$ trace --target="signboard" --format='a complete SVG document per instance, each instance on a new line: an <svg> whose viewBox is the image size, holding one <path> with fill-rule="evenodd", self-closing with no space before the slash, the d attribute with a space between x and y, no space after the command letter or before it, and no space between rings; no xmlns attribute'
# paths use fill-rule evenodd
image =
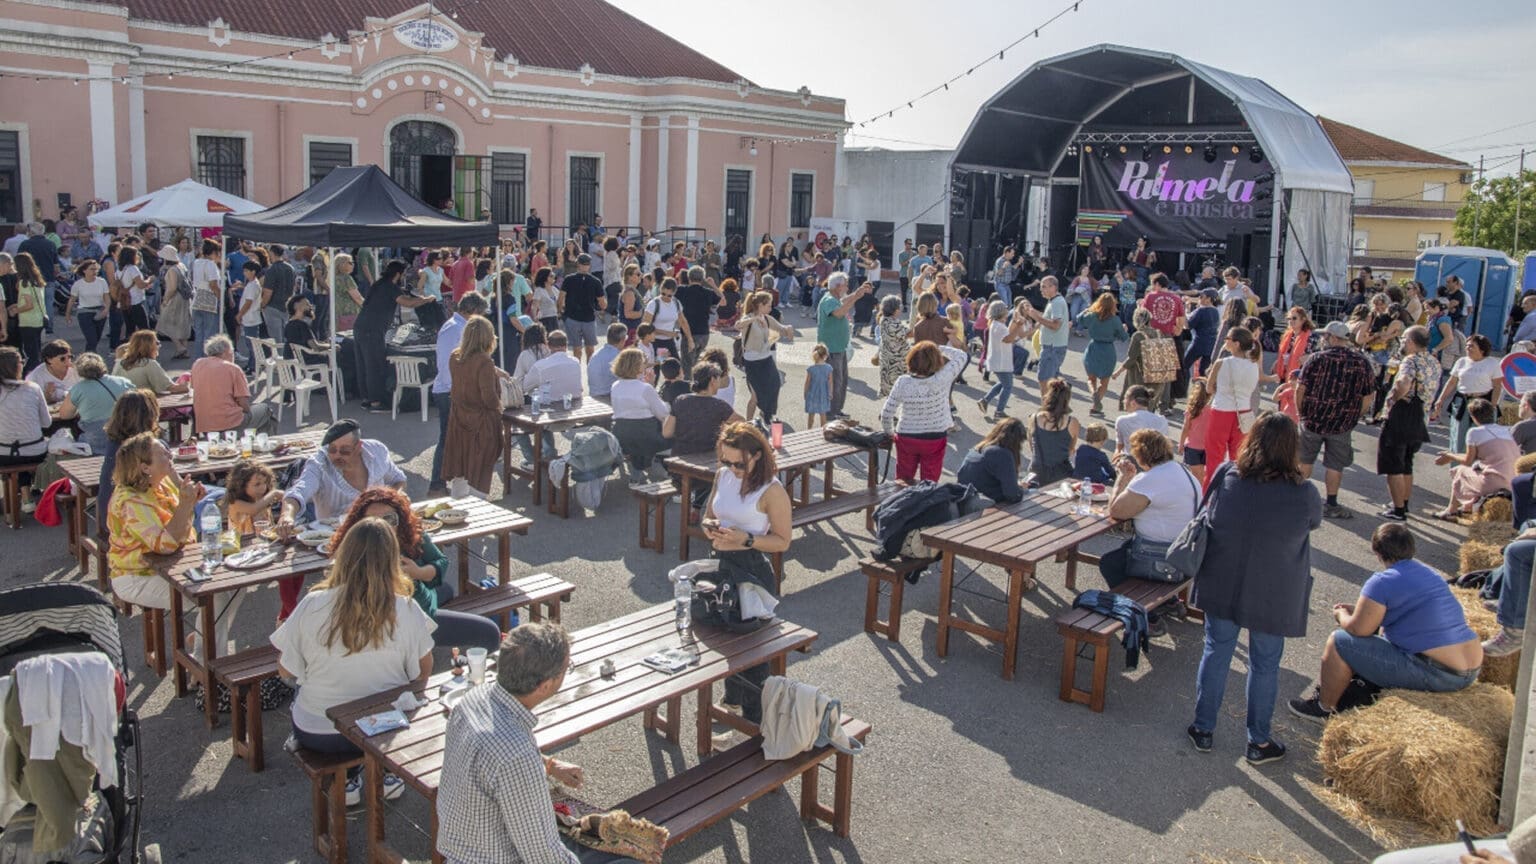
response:
<svg viewBox="0 0 1536 864"><path fill-rule="evenodd" d="M1517 398L1536 389L1536 355L1526 352L1514 352L1505 356L1500 363L1505 388L1509 393Z"/></svg>
<svg viewBox="0 0 1536 864"><path fill-rule="evenodd" d="M813 242L819 242L836 235L839 239L851 235L855 223L849 220L838 220L831 217L812 217L809 224L807 238Z"/></svg>
<svg viewBox="0 0 1536 864"><path fill-rule="evenodd" d="M1247 153L1233 154L1224 147L1218 160L1207 162L1201 150L1186 154L1181 148L1143 160L1129 153L1089 154L1082 155L1077 241L1085 246L1095 236L1103 237L1106 246L1132 247L1139 236L1147 236L1153 249L1167 251L1194 251L1224 246L1229 234L1244 234L1267 229L1273 202L1273 170L1267 161L1252 162Z"/></svg>
<svg viewBox="0 0 1536 864"><path fill-rule="evenodd" d="M417 50L432 52L440 52L450 50L458 44L458 33L450 26L428 18L426 19L413 19L401 22L393 28L394 35L402 43Z"/></svg>

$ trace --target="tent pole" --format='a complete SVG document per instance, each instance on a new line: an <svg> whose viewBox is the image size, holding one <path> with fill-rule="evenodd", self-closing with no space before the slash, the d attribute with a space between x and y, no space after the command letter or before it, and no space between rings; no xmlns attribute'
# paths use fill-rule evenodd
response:
<svg viewBox="0 0 1536 864"><path fill-rule="evenodd" d="M337 325L336 302L336 247L328 247L327 252L329 302L328 303L328 330L330 346L328 354L331 379L330 386L327 388L333 420L339 416L338 409L341 400L338 392L343 386L338 363L339 339L336 329Z"/></svg>
<svg viewBox="0 0 1536 864"><path fill-rule="evenodd" d="M492 270L494 274L492 286L495 294L496 306L497 354L505 363L504 334L505 318L502 295L500 288L500 270L498 266L493 266ZM499 256L493 259L499 266ZM498 254L493 247L493 255Z"/></svg>
<svg viewBox="0 0 1536 864"><path fill-rule="evenodd" d="M220 287L217 308L217 332L223 332L225 325L225 296L228 290L227 251L227 233L221 227L220 238L219 283ZM234 344L238 344L238 339Z"/></svg>

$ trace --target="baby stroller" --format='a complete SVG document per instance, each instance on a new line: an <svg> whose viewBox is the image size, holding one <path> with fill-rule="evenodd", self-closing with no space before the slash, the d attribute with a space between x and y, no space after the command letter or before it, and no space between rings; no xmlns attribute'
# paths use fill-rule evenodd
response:
<svg viewBox="0 0 1536 864"><path fill-rule="evenodd" d="M73 754L97 754L85 766L97 768L89 802L77 812L73 824L47 824L41 799L11 814L23 802L9 798L14 760L5 754L13 748L0 746L0 808L0 862L58 861L67 864L99 864L141 861L139 845L142 765L138 716L123 703L124 664L114 604L91 586L59 582L0 591L0 675L24 706L37 670L46 665L50 671L47 690L67 691L69 687L53 683L66 673L51 673L61 664L77 663L97 674L75 678L78 682L110 680L111 696L93 704L110 706L109 718L115 710L115 720L98 740L110 737L110 761L104 769L101 748L76 748ZM65 837L64 851L40 854L33 850L33 832ZM60 740L56 763L65 774L69 742ZM69 707L60 708L61 726L71 727ZM27 781L36 792L46 782L28 774ZM56 802L56 788L35 796ZM24 746L11 754L19 757L28 755ZM79 713L99 717L85 706ZM28 733L36 733L41 726L29 726Z"/></svg>

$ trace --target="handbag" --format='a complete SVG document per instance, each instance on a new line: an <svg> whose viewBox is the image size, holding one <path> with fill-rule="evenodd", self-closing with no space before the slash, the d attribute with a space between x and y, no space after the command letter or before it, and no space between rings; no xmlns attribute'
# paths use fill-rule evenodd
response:
<svg viewBox="0 0 1536 864"><path fill-rule="evenodd" d="M868 449L889 447L893 441L890 433L844 420L835 420L823 426L824 438L830 442L841 442Z"/></svg>
<svg viewBox="0 0 1536 864"><path fill-rule="evenodd" d="M1209 534L1212 529L1210 522L1210 507L1222 477L1213 475L1210 492L1190 521L1174 540L1169 545L1165 554L1166 561L1178 572L1189 578L1194 578L1200 569L1208 547ZM1218 469L1218 476L1229 470L1229 462ZM1194 483L1192 474L1189 479Z"/></svg>
<svg viewBox="0 0 1536 864"><path fill-rule="evenodd" d="M509 376L505 377L498 376L500 404L503 411L521 408L525 402L525 394L521 385L515 378Z"/></svg>
<svg viewBox="0 0 1536 864"><path fill-rule="evenodd" d="M744 368L746 361L744 356L745 348L745 342L751 326L751 322L749 321L738 336L733 340L732 361L733 365L737 368Z"/></svg>
<svg viewBox="0 0 1536 864"><path fill-rule="evenodd" d="M1144 383L1153 384L1171 383L1176 379L1180 366L1180 360L1173 338L1150 338L1142 343L1142 379Z"/></svg>

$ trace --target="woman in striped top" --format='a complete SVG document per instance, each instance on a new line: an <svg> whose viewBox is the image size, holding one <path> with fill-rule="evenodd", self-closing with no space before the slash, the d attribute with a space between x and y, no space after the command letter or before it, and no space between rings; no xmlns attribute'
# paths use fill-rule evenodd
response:
<svg viewBox="0 0 1536 864"><path fill-rule="evenodd" d="M912 482L920 469L922 479L936 482L941 475L947 444L947 434L953 423L949 402L950 388L967 363L968 357L964 351L950 346L939 346L929 341L921 341L907 353L906 363L908 371L895 382L881 412L881 423L888 433L894 425L898 480Z"/></svg>

